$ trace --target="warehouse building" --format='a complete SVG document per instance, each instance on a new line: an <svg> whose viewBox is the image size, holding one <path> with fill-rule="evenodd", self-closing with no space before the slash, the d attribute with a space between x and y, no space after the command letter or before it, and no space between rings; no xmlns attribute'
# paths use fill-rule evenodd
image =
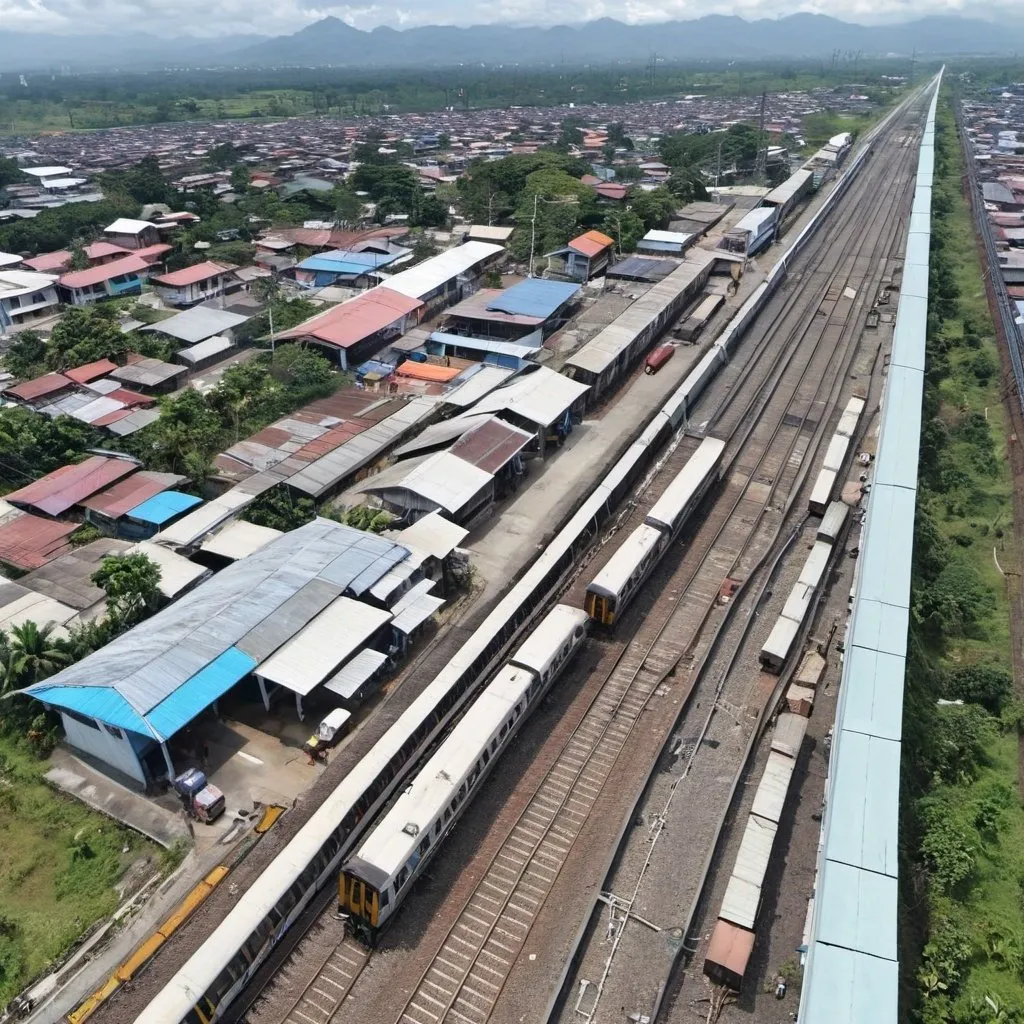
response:
<svg viewBox="0 0 1024 1024"><path fill-rule="evenodd" d="M390 570L409 557L409 550L388 539L362 532L320 518L280 537L199 585L173 604L74 665L22 691L60 714L68 744L110 773L141 788L175 774L175 736L247 678L250 688L237 691L239 698L271 700L270 686L281 686L293 692L301 714L303 699L352 655L376 642L390 649L391 639L385 627L396 614L369 604L370 591Z"/></svg>

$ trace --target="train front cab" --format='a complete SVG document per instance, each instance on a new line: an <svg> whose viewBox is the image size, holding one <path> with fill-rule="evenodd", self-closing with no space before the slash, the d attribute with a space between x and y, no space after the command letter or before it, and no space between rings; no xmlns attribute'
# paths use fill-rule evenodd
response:
<svg viewBox="0 0 1024 1024"><path fill-rule="evenodd" d="M379 891L369 882L355 873L343 871L339 873L338 907L339 912L348 915L353 930L358 937L369 945L373 945L377 934L380 919L381 899Z"/></svg>
<svg viewBox="0 0 1024 1024"><path fill-rule="evenodd" d="M615 623L617 603L615 595L602 590L600 591L588 587L585 597L584 609L589 616L595 621L606 627L611 627Z"/></svg>

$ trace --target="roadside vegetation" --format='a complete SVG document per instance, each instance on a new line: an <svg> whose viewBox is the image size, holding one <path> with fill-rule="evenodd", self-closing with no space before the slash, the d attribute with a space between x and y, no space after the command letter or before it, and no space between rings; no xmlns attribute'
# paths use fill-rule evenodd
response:
<svg viewBox="0 0 1024 1024"><path fill-rule="evenodd" d="M924 1024L1017 1024L1024 1019L1024 811L1018 786L1018 737L1024 714L1012 682L1008 598L1000 567L1017 569L1000 366L969 209L962 190L963 157L956 134L949 91L942 92L937 123L926 374L903 738L901 813L901 941L903 1004L910 1018Z"/></svg>

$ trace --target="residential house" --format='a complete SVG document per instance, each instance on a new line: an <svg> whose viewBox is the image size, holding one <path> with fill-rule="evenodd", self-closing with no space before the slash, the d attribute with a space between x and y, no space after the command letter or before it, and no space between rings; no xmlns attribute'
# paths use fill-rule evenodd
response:
<svg viewBox="0 0 1024 1024"><path fill-rule="evenodd" d="M564 261L564 274L573 280L584 282L595 276L606 268L610 260L614 239L596 230L591 230L571 240L565 248L547 254L548 258L557 258Z"/></svg>
<svg viewBox="0 0 1024 1024"><path fill-rule="evenodd" d="M161 243L160 232L155 225L147 221L128 218L119 218L104 229L104 234L107 241L130 250L137 250Z"/></svg>
<svg viewBox="0 0 1024 1024"><path fill-rule="evenodd" d="M20 270L0 270L0 335L7 329L18 328L56 312L58 301L55 285L56 277L52 275Z"/></svg>
<svg viewBox="0 0 1024 1024"><path fill-rule="evenodd" d="M241 290L244 284L234 273L236 268L232 265L206 261L199 264L166 274L154 277L152 281L159 297L168 304L180 307L188 307L204 301Z"/></svg>
<svg viewBox="0 0 1024 1024"><path fill-rule="evenodd" d="M148 275L149 263L135 253L107 263L91 267L85 270L67 272L58 279L58 288L61 300L71 305L84 306L103 299L141 294L143 279Z"/></svg>

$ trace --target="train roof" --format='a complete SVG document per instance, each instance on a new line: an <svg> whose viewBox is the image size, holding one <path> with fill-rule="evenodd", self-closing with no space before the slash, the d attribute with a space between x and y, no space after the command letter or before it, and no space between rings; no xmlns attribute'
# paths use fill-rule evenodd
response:
<svg viewBox="0 0 1024 1024"><path fill-rule="evenodd" d="M484 748L516 702L521 699L535 678L531 671L507 665L476 701L386 815L363 842L357 854L358 861L380 873L378 879L395 875L408 860L428 832L433 822L457 792L464 779L468 776Z"/></svg>
<svg viewBox="0 0 1024 1024"><path fill-rule="evenodd" d="M662 531L646 524L641 524L626 539L588 586L588 591L607 596L617 596L636 569L639 562L662 541L664 535Z"/></svg>
<svg viewBox="0 0 1024 1024"><path fill-rule="evenodd" d="M675 529L680 515L704 484L709 474L716 468L724 450L725 442L713 437L706 437L681 470L671 482L644 519L648 526L660 527L670 532Z"/></svg>
<svg viewBox="0 0 1024 1024"><path fill-rule="evenodd" d="M511 661L515 664L531 669L539 675L546 670L563 645L568 645L577 629L585 629L589 618L584 610L559 603L551 610L514 654Z"/></svg>

